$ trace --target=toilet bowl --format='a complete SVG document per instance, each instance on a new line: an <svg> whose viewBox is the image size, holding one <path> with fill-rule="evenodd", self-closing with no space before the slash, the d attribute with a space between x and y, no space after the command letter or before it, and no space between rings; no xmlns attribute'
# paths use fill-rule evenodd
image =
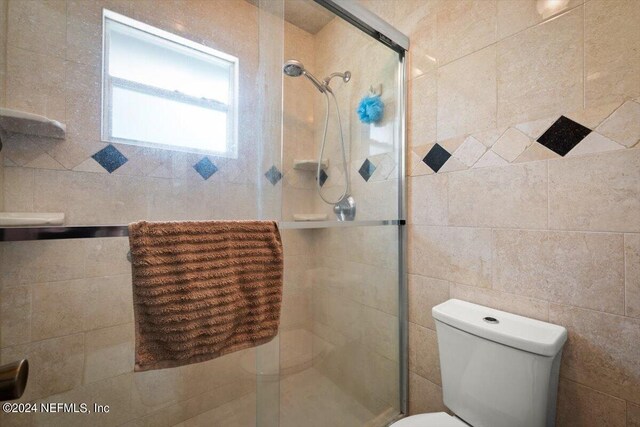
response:
<svg viewBox="0 0 640 427"><path fill-rule="evenodd" d="M432 314L435 320L440 360L443 400L445 405L455 416L443 412L414 415L395 422L392 427L549 427L555 426L556 401L560 362L562 349L567 337L567 330L560 326L462 301L452 299L432 308Z"/></svg>
<svg viewBox="0 0 640 427"><path fill-rule="evenodd" d="M437 413L420 414L401 419L393 424L391 425L394 427L468 427L470 426L457 418L443 412L439 412Z"/></svg>

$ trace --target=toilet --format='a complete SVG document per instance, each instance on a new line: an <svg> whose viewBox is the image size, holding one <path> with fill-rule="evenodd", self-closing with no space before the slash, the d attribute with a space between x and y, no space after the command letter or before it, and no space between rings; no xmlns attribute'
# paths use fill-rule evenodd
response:
<svg viewBox="0 0 640 427"><path fill-rule="evenodd" d="M454 299L433 307L432 314L435 320L440 360L443 398L444 403L454 415L443 412L410 416L393 423L393 427L547 427L555 425L556 402L561 353L568 334L566 329L560 326Z"/></svg>

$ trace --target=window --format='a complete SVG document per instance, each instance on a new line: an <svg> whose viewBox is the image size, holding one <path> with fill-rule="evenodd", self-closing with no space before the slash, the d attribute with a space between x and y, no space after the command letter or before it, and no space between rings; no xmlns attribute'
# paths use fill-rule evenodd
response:
<svg viewBox="0 0 640 427"><path fill-rule="evenodd" d="M103 84L102 139L107 141L193 152L202 152L225 157L237 158L237 103L239 62L237 58L107 10L103 11Z"/></svg>

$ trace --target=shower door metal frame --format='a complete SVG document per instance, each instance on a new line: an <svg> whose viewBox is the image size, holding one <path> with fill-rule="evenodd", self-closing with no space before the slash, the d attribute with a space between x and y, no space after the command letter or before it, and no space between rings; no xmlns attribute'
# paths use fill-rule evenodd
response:
<svg viewBox="0 0 640 427"><path fill-rule="evenodd" d="M399 395L400 417L406 416L408 412L408 300L407 271L407 238L406 215L407 210L406 191L407 101L407 78L406 55L410 45L410 41L408 37L366 8L351 0L314 0L315 2L396 52L399 56L397 72L397 100L398 104L396 133L399 143L397 152L398 156L398 278L399 355Z"/></svg>

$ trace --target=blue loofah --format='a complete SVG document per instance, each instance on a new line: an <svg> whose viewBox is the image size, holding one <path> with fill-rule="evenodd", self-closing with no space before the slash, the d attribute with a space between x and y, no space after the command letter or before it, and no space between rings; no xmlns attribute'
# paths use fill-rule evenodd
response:
<svg viewBox="0 0 640 427"><path fill-rule="evenodd" d="M357 111L358 116L363 123L375 123L381 120L383 116L384 110L384 104L378 95L373 96L365 96L360 102Z"/></svg>

